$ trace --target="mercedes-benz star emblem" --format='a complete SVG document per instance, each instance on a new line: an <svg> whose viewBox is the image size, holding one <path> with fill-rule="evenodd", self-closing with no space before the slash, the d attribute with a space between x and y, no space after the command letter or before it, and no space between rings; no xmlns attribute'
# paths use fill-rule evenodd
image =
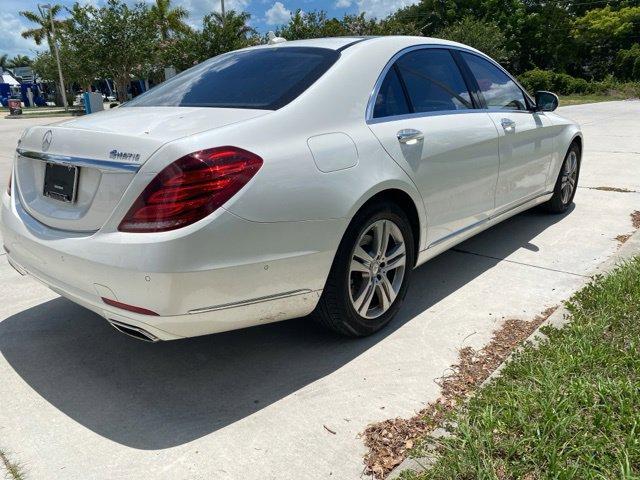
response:
<svg viewBox="0 0 640 480"><path fill-rule="evenodd" d="M45 152L49 149L52 139L52 132L53 131L49 130L44 134L42 144L42 151Z"/></svg>

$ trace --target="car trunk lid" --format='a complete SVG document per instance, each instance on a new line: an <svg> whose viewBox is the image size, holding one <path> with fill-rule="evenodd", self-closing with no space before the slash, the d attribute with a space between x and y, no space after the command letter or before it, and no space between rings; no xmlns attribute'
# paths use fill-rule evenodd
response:
<svg viewBox="0 0 640 480"><path fill-rule="evenodd" d="M264 110L209 108L161 107L126 107L82 117L53 126L33 126L21 140L17 149L16 170L16 183L21 204L29 214L45 225L55 228L74 231L97 231L111 214L138 170L159 148L167 143L189 135L235 123L269 113ZM66 180L72 182L77 168L77 180L71 201L64 195L56 195L56 189L62 192ZM62 165L67 168L57 168L51 165Z"/></svg>

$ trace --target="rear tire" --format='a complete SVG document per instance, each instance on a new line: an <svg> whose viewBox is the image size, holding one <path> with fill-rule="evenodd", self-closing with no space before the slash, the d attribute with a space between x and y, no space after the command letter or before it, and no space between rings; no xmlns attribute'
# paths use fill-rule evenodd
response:
<svg viewBox="0 0 640 480"><path fill-rule="evenodd" d="M546 211L557 214L566 212L574 200L578 184L579 175L581 160L581 151L579 145L574 142L570 147L565 157L557 179L551 199L541 205Z"/></svg>
<svg viewBox="0 0 640 480"><path fill-rule="evenodd" d="M339 246L321 298L313 316L322 325L340 334L353 337L367 336L377 332L389 323L397 313L406 294L415 259L414 239L409 220L404 212L395 203L377 202L367 206L354 217Z"/></svg>

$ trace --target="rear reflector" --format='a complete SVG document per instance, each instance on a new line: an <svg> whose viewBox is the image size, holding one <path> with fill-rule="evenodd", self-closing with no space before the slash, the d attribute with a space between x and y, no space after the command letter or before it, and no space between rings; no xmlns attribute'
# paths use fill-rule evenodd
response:
<svg viewBox="0 0 640 480"><path fill-rule="evenodd" d="M159 232L177 229L191 224L209 215L235 195L259 170L263 162L259 156L245 150L235 147L226 146L199 151L180 158L163 169L149 184L134 203L119 225L119 230L125 232Z"/></svg>
<svg viewBox="0 0 640 480"><path fill-rule="evenodd" d="M101 296L103 302L111 306L125 310L135 313L144 315L159 316L159 314L153 311L140 307L130 305L110 299Z"/></svg>

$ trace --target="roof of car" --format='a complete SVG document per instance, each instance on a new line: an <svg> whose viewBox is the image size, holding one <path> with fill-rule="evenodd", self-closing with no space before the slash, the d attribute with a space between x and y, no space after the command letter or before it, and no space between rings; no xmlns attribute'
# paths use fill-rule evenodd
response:
<svg viewBox="0 0 640 480"><path fill-rule="evenodd" d="M281 46L290 46L319 47L337 50L343 49L347 46L364 40L368 37L325 37L327 38L322 38L287 41L276 45Z"/></svg>
<svg viewBox="0 0 640 480"><path fill-rule="evenodd" d="M341 51L353 45L368 42L374 40L376 44L380 42L399 43L424 44L433 44L469 47L455 42L436 38L415 36L350 36L348 37L331 37L288 41L271 45L261 45L257 48L264 47L271 47L275 46L282 47L316 47L332 49Z"/></svg>

